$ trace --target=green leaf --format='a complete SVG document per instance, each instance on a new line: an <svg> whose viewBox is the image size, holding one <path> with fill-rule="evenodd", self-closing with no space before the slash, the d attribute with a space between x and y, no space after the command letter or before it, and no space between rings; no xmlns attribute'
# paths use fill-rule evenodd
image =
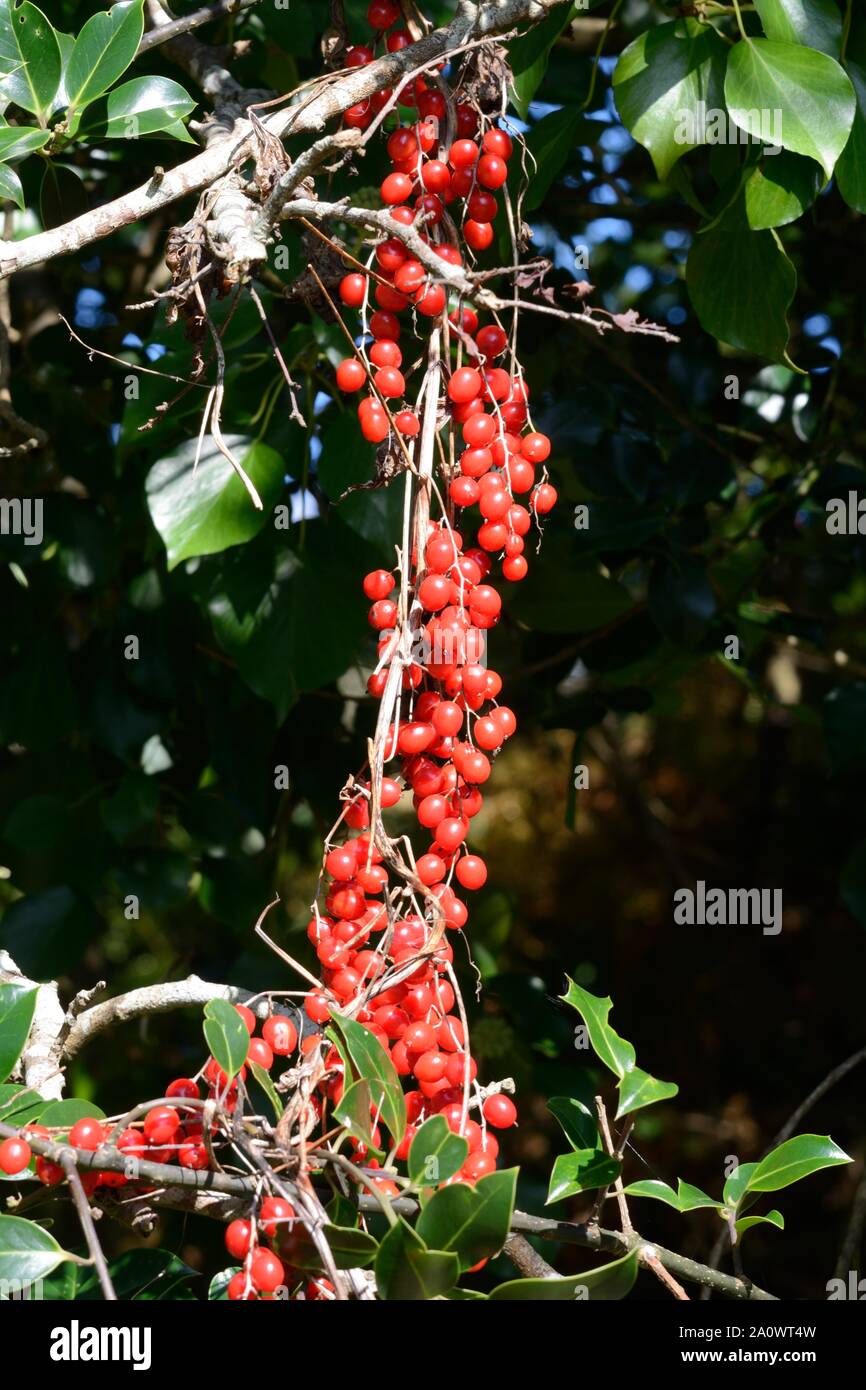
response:
<svg viewBox="0 0 866 1390"><path fill-rule="evenodd" d="M58 886L17 899L4 913L4 944L21 969L32 978L51 978L64 972L80 961L83 951L101 925L89 903L78 897L68 886Z"/></svg>
<svg viewBox="0 0 866 1390"><path fill-rule="evenodd" d="M197 103L179 83L166 77L152 75L133 79L111 91L104 102L91 105L82 123L81 132L97 133L103 137L134 140L153 133L171 129L194 109Z"/></svg>
<svg viewBox="0 0 866 1390"><path fill-rule="evenodd" d="M333 1014L328 1034L337 1045L341 1042L358 1079L368 1082L372 1099L396 1145L400 1142L406 1130L406 1110L405 1099L399 1077L390 1058L376 1038L367 1028L353 1020Z"/></svg>
<svg viewBox="0 0 866 1390"><path fill-rule="evenodd" d="M47 1105L40 1116L40 1122L50 1128L69 1129L80 1119L85 1118L105 1119L105 1112L94 1103L75 1098L68 1098L52 1102Z"/></svg>
<svg viewBox="0 0 866 1390"><path fill-rule="evenodd" d="M28 1L16 6L13 0L0 0L0 101L11 102L25 110L43 118L51 114L61 77L61 53L57 36L50 22L40 10Z"/></svg>
<svg viewBox="0 0 866 1390"><path fill-rule="evenodd" d="M836 176L840 193L850 207L860 212L866 212L866 67L847 59L844 65L855 91L857 105L854 121L848 141L836 165Z"/></svg>
<svg viewBox="0 0 866 1390"><path fill-rule="evenodd" d="M381 1243L376 1256L375 1267L377 1289L381 1299L415 1301L428 1300L444 1294L454 1286L460 1273L460 1263L455 1253L428 1249L423 1240L403 1218L398 1218L397 1223L391 1227Z"/></svg>
<svg viewBox="0 0 866 1390"><path fill-rule="evenodd" d="M14 203L22 212L25 206L23 189L20 178L14 170L5 165L0 165L0 200L7 200Z"/></svg>
<svg viewBox="0 0 866 1390"><path fill-rule="evenodd" d="M47 1103L43 1097L27 1086L15 1084L0 1084L0 1123L21 1125L38 1120Z"/></svg>
<svg viewBox="0 0 866 1390"><path fill-rule="evenodd" d="M30 1220L0 1214L0 1280L28 1284L45 1277L68 1257L66 1253L48 1232Z"/></svg>
<svg viewBox="0 0 866 1390"><path fill-rule="evenodd" d="M749 1179L757 1166L756 1162L738 1165L734 1171L726 1180L723 1191L723 1201L726 1207L736 1208L748 1187Z"/></svg>
<svg viewBox="0 0 866 1390"><path fill-rule="evenodd" d="M722 108L726 46L711 26L689 19L680 19L648 29L625 49L618 60L612 79L615 101L622 120L635 139L649 151L660 179L665 179L678 159L690 150L704 144L707 137L702 114Z"/></svg>
<svg viewBox="0 0 866 1390"><path fill-rule="evenodd" d="M240 1272L240 1266L232 1266L220 1271L212 1277L208 1288L207 1301L228 1301L228 1285L235 1274Z"/></svg>
<svg viewBox="0 0 866 1390"><path fill-rule="evenodd" d="M612 1001L609 997L603 998L593 995L567 977L568 983L567 994L560 997L581 1015L586 1025L593 1050L605 1066L621 1079L635 1066L635 1051L632 1045L618 1035L608 1022L608 1016L612 1008Z"/></svg>
<svg viewBox="0 0 866 1390"><path fill-rule="evenodd" d="M44 228L49 229L57 227L87 211L89 204L86 190L80 174L72 167L58 163L54 160L45 160L40 187L39 199L40 215Z"/></svg>
<svg viewBox="0 0 866 1390"><path fill-rule="evenodd" d="M560 571L547 565L536 574L530 569L529 576L511 600L511 610L520 621L541 632L590 632L622 616L634 603L625 589L590 566L574 564Z"/></svg>
<svg viewBox="0 0 866 1390"><path fill-rule="evenodd" d="M633 1251L627 1255L600 1268L566 1278L513 1280L498 1286L488 1295L491 1300L574 1301L617 1301L626 1297L634 1285L638 1270L638 1253Z"/></svg>
<svg viewBox="0 0 866 1390"><path fill-rule="evenodd" d="M26 155L44 146L50 138L50 132L33 128L5 126L0 129L0 162L8 162Z"/></svg>
<svg viewBox="0 0 866 1390"><path fill-rule="evenodd" d="M143 0L122 0L107 11L95 14L86 22L75 40L65 73L65 83L71 108L81 108L107 91L119 78L134 58L143 34Z"/></svg>
<svg viewBox="0 0 866 1390"><path fill-rule="evenodd" d="M166 547L169 569L175 568L184 559L221 552L255 536L269 520L269 513L283 492L283 463L279 452L246 436L226 436L226 443L256 487L263 501L263 511L255 508L241 479L210 437L205 441L197 469L194 465L198 440L190 439L152 465L145 483L150 516Z"/></svg>
<svg viewBox="0 0 866 1390"><path fill-rule="evenodd" d="M532 27L529 32L513 40L507 45L509 65L512 75L511 100L522 120L526 118L528 107L543 79L547 69L551 49L574 16L575 6L557 5L547 17Z"/></svg>
<svg viewBox="0 0 866 1390"><path fill-rule="evenodd" d="M282 1102L269 1073L259 1064L251 1061L249 1065L252 1076L267 1096L277 1119L281 1118L284 1108Z"/></svg>
<svg viewBox="0 0 866 1390"><path fill-rule="evenodd" d="M748 1178L745 1190L749 1192L766 1192L779 1190L825 1168L853 1161L827 1136L807 1134L794 1137L775 1148L758 1163Z"/></svg>
<svg viewBox="0 0 866 1390"><path fill-rule="evenodd" d="M587 1148L570 1152L556 1157L551 1174L546 1204L562 1200L579 1192L605 1187L615 1180L621 1170L621 1163L598 1148Z"/></svg>
<svg viewBox="0 0 866 1390"><path fill-rule="evenodd" d="M344 1227L328 1224L322 1227L322 1234L327 1241L336 1265L340 1268L365 1267L372 1263L378 1248L376 1240L366 1232L356 1227ZM322 1268L321 1255L306 1229L296 1223L291 1235L287 1240L285 1253L294 1267L318 1270Z"/></svg>
<svg viewBox="0 0 866 1390"><path fill-rule="evenodd" d="M810 48L820 50L837 59L840 53L842 30L842 16L834 0L753 0L768 39L804 45Z"/></svg>
<svg viewBox="0 0 866 1390"><path fill-rule="evenodd" d="M205 1006L203 1029L205 1039L212 1055L231 1081L236 1076L245 1062L249 1045L249 1035L240 1014L227 1000L214 999Z"/></svg>
<svg viewBox="0 0 866 1390"><path fill-rule="evenodd" d="M480 1179L474 1187L462 1183L438 1189L424 1206L417 1221L417 1232L430 1248L455 1251L464 1270L500 1250L508 1235L514 1206L517 1169L496 1171Z"/></svg>
<svg viewBox="0 0 866 1390"><path fill-rule="evenodd" d="M690 296L703 328L724 342L774 362L784 361L788 337L787 311L796 290L796 272L773 231L752 231L746 217L744 200L740 197L710 229L695 238L688 258L686 276Z"/></svg>
<svg viewBox="0 0 866 1390"><path fill-rule="evenodd" d="M721 1204L701 1190L679 1179L677 1191L661 1180L648 1179L634 1182L624 1189L627 1195L658 1200L681 1212L685 1212L705 1208L718 1210Z"/></svg>
<svg viewBox="0 0 866 1390"><path fill-rule="evenodd" d="M458 1172L467 1157L469 1147L466 1139L452 1132L443 1115L433 1115L421 1125L412 1141L408 1157L408 1175L415 1187L438 1185Z"/></svg>
<svg viewBox="0 0 866 1390"><path fill-rule="evenodd" d="M783 1230L785 1225L782 1213L774 1209L764 1215L755 1215L742 1218L735 1223L737 1235L741 1236L751 1227L762 1224L770 1224L775 1227Z"/></svg>
<svg viewBox="0 0 866 1390"><path fill-rule="evenodd" d="M678 1084L661 1081L635 1066L618 1082L619 1102L615 1117L619 1119L637 1109L669 1099L678 1093Z"/></svg>
<svg viewBox="0 0 866 1390"><path fill-rule="evenodd" d="M570 1097L552 1097L547 1102L547 1108L559 1122L569 1142L575 1150L595 1149L600 1147L598 1123L588 1107L580 1100Z"/></svg>
<svg viewBox="0 0 866 1390"><path fill-rule="evenodd" d="M15 1066L28 1038L37 1000L38 990L14 983L0 984L0 1080L5 1081Z"/></svg>
<svg viewBox="0 0 866 1390"><path fill-rule="evenodd" d="M784 150L777 155L764 158L748 175L745 184L745 206L749 225L754 230L763 230L787 224L799 218L813 203L821 190L823 177L820 166L813 161Z"/></svg>
<svg viewBox="0 0 866 1390"><path fill-rule="evenodd" d="M594 126L593 137L597 136L597 123L588 121L582 110L576 107L564 107L545 116L533 125L526 138L527 153L535 160L528 159L527 167L533 172L523 205L524 211L529 212L538 208L543 202L552 184L572 154L580 133L588 126Z"/></svg>
<svg viewBox="0 0 866 1390"><path fill-rule="evenodd" d="M857 105L851 81L837 62L823 53L796 45L761 38L737 44L730 52L725 80L725 100L735 123L758 139L767 139L768 120L773 130L772 142L818 161L828 179L849 137Z"/></svg>
<svg viewBox="0 0 866 1390"><path fill-rule="evenodd" d="M382 1150L374 1143L372 1131L373 1125L371 1112L372 1102L370 1087L367 1081L362 1079L354 1082L344 1088L342 1096L334 1108L334 1118L354 1137L366 1145L376 1157L382 1158Z"/></svg>
<svg viewBox="0 0 866 1390"><path fill-rule="evenodd" d="M119 1300L154 1301L187 1299L192 1296L186 1286L190 1280L201 1277L199 1273L168 1250L159 1248L139 1248L126 1251L110 1263L109 1272ZM76 1297L89 1301L100 1301L103 1297L96 1272L87 1274Z"/></svg>

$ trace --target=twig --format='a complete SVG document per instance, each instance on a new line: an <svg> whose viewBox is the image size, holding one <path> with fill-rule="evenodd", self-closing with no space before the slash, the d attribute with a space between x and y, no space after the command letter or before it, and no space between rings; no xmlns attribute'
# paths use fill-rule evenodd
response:
<svg viewBox="0 0 866 1390"><path fill-rule="evenodd" d="M96 1231L93 1217L74 1158L71 1153L61 1154L60 1164L64 1169L91 1258L96 1269L103 1295L107 1301L117 1301L117 1295L113 1286L106 1261Z"/></svg>

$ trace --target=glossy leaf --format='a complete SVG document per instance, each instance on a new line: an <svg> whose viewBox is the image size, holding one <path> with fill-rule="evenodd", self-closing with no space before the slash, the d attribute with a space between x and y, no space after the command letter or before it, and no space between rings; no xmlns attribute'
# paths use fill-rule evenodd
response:
<svg viewBox="0 0 866 1390"><path fill-rule="evenodd" d="M552 184L571 156L576 145L580 143L579 135L593 125L578 107L564 107L543 117L531 127L526 139L528 166L533 172L523 205L524 211L529 212L538 208L544 201Z"/></svg>
<svg viewBox="0 0 866 1390"><path fill-rule="evenodd" d="M19 177L15 170L6 165L0 164L0 198L14 203L23 212L25 204L23 188Z"/></svg>
<svg viewBox="0 0 866 1390"><path fill-rule="evenodd" d="M676 162L691 149L705 143L704 113L724 107L723 88L726 47L712 27L687 18L651 27L622 52L612 78L615 101L622 120L635 139L649 151L660 179L667 177Z"/></svg>
<svg viewBox="0 0 866 1390"><path fill-rule="evenodd" d="M754 0L755 7L759 15L767 38L784 42L801 44L814 49L818 49L835 58L839 57L842 33L842 15L834 0Z"/></svg>
<svg viewBox="0 0 866 1390"><path fill-rule="evenodd" d="M848 141L837 163L835 172L840 192L849 206L861 213L866 212L866 66L847 59L845 67L854 89L857 103L855 117Z"/></svg>
<svg viewBox="0 0 866 1390"><path fill-rule="evenodd" d="M417 1232L430 1248L454 1251L459 1255L461 1267L466 1269L500 1250L508 1235L514 1204L517 1169L496 1171L482 1178L473 1187L460 1183L438 1189L424 1206L417 1220Z"/></svg>
<svg viewBox="0 0 866 1390"><path fill-rule="evenodd" d="M380 1298L388 1300L423 1301L442 1295L454 1286L460 1273L460 1263L455 1253L439 1250L428 1249L423 1240L403 1218L398 1218L381 1242L375 1260L376 1285Z"/></svg>
<svg viewBox="0 0 866 1390"><path fill-rule="evenodd" d="M662 1081L650 1075L637 1067L633 1067L618 1083L619 1102L616 1114L617 1119L645 1106L658 1103L671 1098L678 1093L678 1086L674 1083Z"/></svg>
<svg viewBox="0 0 866 1390"><path fill-rule="evenodd" d="M766 1155L757 1165L749 1177L746 1187L747 1192L766 1192L779 1190L825 1168L848 1163L852 1161L828 1136L806 1134L789 1139Z"/></svg>
<svg viewBox="0 0 866 1390"><path fill-rule="evenodd" d="M186 558L217 553L254 537L269 520L269 513L283 491L283 462L277 451L246 436L227 435L226 443L256 487L264 503L262 512L255 508L243 483L211 438L206 440L196 468L197 438L191 438L154 464L147 476L146 489L150 515L167 549L169 570Z"/></svg>
<svg viewBox="0 0 866 1390"><path fill-rule="evenodd" d="M587 1027L592 1048L605 1066L621 1079L635 1064L635 1052L633 1046L618 1035L608 1022L608 1016L613 1006L610 997L603 998L592 995L568 977L568 992L561 998L581 1015Z"/></svg>
<svg viewBox="0 0 866 1390"><path fill-rule="evenodd" d="M617 1301L626 1297L634 1285L638 1270L638 1253L634 1251L620 1259L579 1275L566 1278L513 1280L496 1287L489 1296L491 1300L502 1301L526 1300L537 1301Z"/></svg>
<svg viewBox="0 0 866 1390"><path fill-rule="evenodd" d="M621 1171L621 1163L600 1149L586 1148L555 1157L550 1179L546 1204L562 1200L577 1193L607 1186L615 1180Z"/></svg>
<svg viewBox="0 0 866 1390"><path fill-rule="evenodd" d="M2 126L0 130L0 162L7 162L23 157L44 146L50 138L50 132L33 128L22 127Z"/></svg>
<svg viewBox="0 0 866 1390"><path fill-rule="evenodd" d="M13 1216L0 1215L0 1280L28 1284L45 1277L68 1257L66 1253L49 1233L34 1222Z"/></svg>
<svg viewBox="0 0 866 1390"><path fill-rule="evenodd" d="M547 1108L559 1122L569 1142L575 1150L595 1149L599 1147L599 1131L597 1121L587 1106L575 1097L551 1097L547 1102Z"/></svg>
<svg viewBox="0 0 866 1390"><path fill-rule="evenodd" d="M676 1191L663 1181L655 1179L644 1179L630 1184L624 1189L627 1195L658 1200L681 1212L687 1212L703 1208L718 1210L721 1204L701 1190L679 1179Z"/></svg>
<svg viewBox="0 0 866 1390"><path fill-rule="evenodd" d="M0 102L10 102L35 115L46 117L53 111L61 76L61 52L55 30L41 10L27 0L17 6L13 0L0 0Z"/></svg>
<svg viewBox="0 0 866 1390"><path fill-rule="evenodd" d="M16 1084L0 1084L0 1123L23 1125L38 1120L48 1102L31 1088Z"/></svg>
<svg viewBox="0 0 866 1390"><path fill-rule="evenodd" d="M50 1128L70 1129L79 1119L86 1118L105 1119L105 1112L95 1103L71 1097L51 1102L43 1109L39 1122Z"/></svg>
<svg viewBox="0 0 866 1390"><path fill-rule="evenodd" d="M468 1155L469 1147L466 1139L452 1132L443 1115L433 1115L422 1124L413 1138L408 1157L408 1174L415 1187L438 1185L458 1172Z"/></svg>
<svg viewBox="0 0 866 1390"><path fill-rule="evenodd" d="M788 224L801 216L814 202L821 190L823 177L820 167L814 161L784 150L778 154L766 158L748 174L745 184L745 206L749 225L754 230L763 230Z"/></svg>
<svg viewBox="0 0 866 1390"><path fill-rule="evenodd" d="M764 1215L754 1215L741 1218L735 1222L737 1235L741 1237L748 1229L761 1224L769 1224L781 1230L785 1227L784 1217L778 1210L774 1209Z"/></svg>
<svg viewBox="0 0 866 1390"><path fill-rule="evenodd" d="M143 0L121 0L108 10L93 15L84 25L75 40L64 76L70 106L80 109L107 91L119 78L134 58L143 34Z"/></svg>
<svg viewBox="0 0 866 1390"><path fill-rule="evenodd" d="M379 1247L375 1238L357 1227L341 1227L327 1223L322 1229L322 1233L328 1244L336 1266L341 1269L370 1266ZM292 1265L302 1269L319 1270L323 1267L321 1255L305 1228L297 1223L286 1243L286 1252L290 1253Z"/></svg>
<svg viewBox="0 0 866 1390"><path fill-rule="evenodd" d="M574 16L575 8L572 4L561 4L556 6L549 15L525 34L511 41L508 46L509 65L512 75L512 101L521 118L525 120L528 108L546 72L551 49L565 28Z"/></svg>
<svg viewBox="0 0 866 1390"><path fill-rule="evenodd" d="M371 1113L372 1101L370 1087L367 1081L362 1079L354 1082L345 1087L339 1101L334 1105L334 1118L354 1137L367 1146L376 1157L382 1158L382 1150L374 1144L372 1133L373 1126Z"/></svg>
<svg viewBox="0 0 866 1390"><path fill-rule="evenodd" d="M179 83L166 77L153 75L132 79L112 90L104 100L91 105L82 121L82 130L102 137L133 140L157 132L170 130L193 110L197 103Z"/></svg>
<svg viewBox="0 0 866 1390"><path fill-rule="evenodd" d="M5 1081L11 1073L21 1054L28 1038L37 1000L38 990L14 983L0 984L0 1081Z"/></svg>
<svg viewBox="0 0 866 1390"><path fill-rule="evenodd" d="M249 1035L240 1014L227 1000L213 999L205 1006L203 1029L205 1039L212 1055L230 1080L236 1076L245 1062L249 1045Z"/></svg>
<svg viewBox="0 0 866 1390"><path fill-rule="evenodd" d="M282 1116L284 1107L279 1094L269 1073L260 1064L250 1061L249 1066L251 1075L266 1094L277 1119Z"/></svg>
<svg viewBox="0 0 866 1390"><path fill-rule="evenodd" d="M850 79L835 60L813 49L766 39L738 43L730 52L725 80L725 99L733 120L757 139L766 138L768 122L773 131L773 143L818 161L828 179L849 137L857 104Z"/></svg>
<svg viewBox="0 0 866 1390"><path fill-rule="evenodd" d="M327 1033L336 1040L341 1040L357 1078L367 1082L372 1099L395 1143L399 1143L406 1129L406 1108L403 1090L397 1073L391 1060L378 1041L368 1029L353 1020L334 1015Z"/></svg>
<svg viewBox="0 0 866 1390"><path fill-rule="evenodd" d="M739 1164L732 1174L727 1178L723 1190L723 1201L728 1208L736 1208L748 1187L749 1179L757 1166L756 1163Z"/></svg>
<svg viewBox="0 0 866 1390"><path fill-rule="evenodd" d="M774 362L784 361L788 340L787 312L796 289L796 272L773 231L752 231L747 220L744 201L740 198L711 229L695 238L688 258L686 276L690 296L703 328L726 343Z"/></svg>

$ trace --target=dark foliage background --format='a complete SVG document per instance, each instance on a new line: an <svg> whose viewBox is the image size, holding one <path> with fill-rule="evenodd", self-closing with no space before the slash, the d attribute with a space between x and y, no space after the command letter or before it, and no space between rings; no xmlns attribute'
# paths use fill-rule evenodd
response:
<svg viewBox="0 0 866 1390"><path fill-rule="evenodd" d="M631 1177L685 1178L716 1194L726 1157L757 1158L796 1106L831 1068L862 1046L863 927L866 923L866 667L864 538L827 535L824 502L863 485L862 223L833 185L780 237L799 275L788 352L803 374L727 348L700 327L683 276L699 217L618 123L604 59L593 96L540 205L527 213L535 246L554 260L553 282L590 279L596 305L637 311L680 336L674 345L614 332L603 337L527 313L521 339L539 425L554 436L553 477L561 497L527 584L511 596L491 648L520 731L500 760L475 837L492 870L472 918L469 943L484 986L472 1036L485 1075L518 1079L521 1124L504 1148L523 1168L522 1207L541 1211L558 1134L544 1097L589 1092L600 1077L573 1046L573 1017L557 1002L566 974L615 1002L614 1022L653 1074L679 1081L680 1095L638 1123ZM306 960L305 926L321 845L347 772L359 765L374 709L361 692L373 649L359 578L391 556L396 490L339 494L370 474L369 449L329 388L339 337L279 292L303 264L295 233L287 234L288 265L269 267L262 289L271 322L303 386L309 434L292 425L272 354L248 301L231 323L225 429L276 450L271 499L292 507L292 525L171 568L147 501L154 467L197 433L197 391L144 433L138 430L172 386L145 377L140 400L128 400L123 368L88 356L56 319L60 311L89 345L183 376L191 349L158 312L129 312L155 282L174 211L12 282L15 408L49 432L45 450L4 464L3 495L43 496L47 536L39 549L3 537L0 714L0 900L6 905L0 939L25 971L77 989L106 978L115 992L193 972L253 988L295 986L280 962L253 943L252 924L274 892L282 899L269 924L280 943ZM856 1069L812 1111L806 1129L829 1134L858 1160L782 1194L787 1231L759 1228L748 1237L746 1272L781 1296L824 1298L864 1161L863 1074ZM69 1091L114 1111L200 1065L200 1018L195 1011L125 1028L80 1055ZM315 72L324 4L283 12L266 5L235 28L256 42L235 75L283 91ZM785 930L675 926L672 893L702 878L712 885L782 888ZM91 205L134 185L185 151L158 138L126 143L97 163L87 145L71 153ZM584 100L599 30L589 25L555 47L527 123ZM705 1259L716 1237L716 1217L636 1203L638 1228L665 1244ZM197 1268L213 1269L220 1233L167 1215L160 1240ZM611 56L664 11L628 3L607 40ZM71 30L99 6L56 0L52 21ZM356 180L337 179L334 193L377 185L379 156L371 153ZM684 160L696 188L709 190L711 154L699 150ZM34 159L21 168L29 201L39 202ZM590 530L574 530L573 508L590 503ZM462 948L456 952L471 1002L474 973ZM559 1252L563 1273L588 1262L580 1252ZM157 50L136 71L172 72ZM589 767L589 789L574 792L573 769ZM274 790L277 766L289 768L290 791ZM580 1217L588 1207L577 1199L552 1210ZM140 659L123 658L128 635L139 637ZM739 661L723 656L727 636L739 637ZM139 919L124 916L126 895L139 896ZM588 247L588 270L574 270L577 247Z"/></svg>

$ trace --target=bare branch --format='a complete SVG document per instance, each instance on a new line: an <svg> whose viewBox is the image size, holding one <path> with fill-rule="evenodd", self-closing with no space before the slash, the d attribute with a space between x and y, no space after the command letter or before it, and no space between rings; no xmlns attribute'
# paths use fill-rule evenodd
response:
<svg viewBox="0 0 866 1390"><path fill-rule="evenodd" d="M184 981L163 983L134 990L89 1008L77 1018L66 1039L62 1054L64 1062L71 1060L87 1042L113 1025L149 1015L168 1012L178 1008L205 1004L214 999L221 998L233 1003L244 1003L254 997L251 992L237 987L205 981L192 974ZM266 1001L251 1006L261 1016L266 1016L268 1009Z"/></svg>

